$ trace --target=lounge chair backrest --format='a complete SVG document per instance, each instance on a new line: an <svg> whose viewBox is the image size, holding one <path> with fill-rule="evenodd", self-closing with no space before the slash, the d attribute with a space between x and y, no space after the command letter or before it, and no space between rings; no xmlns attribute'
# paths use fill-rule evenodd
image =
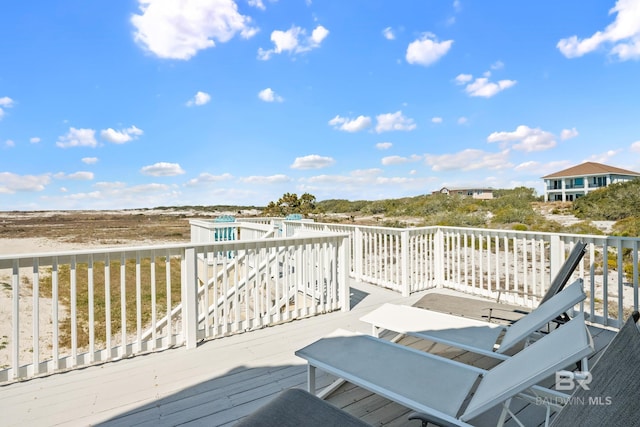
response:
<svg viewBox="0 0 640 427"><path fill-rule="evenodd" d="M592 340L585 323L584 315L580 315L569 322L498 365L485 374L461 419L467 421L536 384L547 377L590 354L594 349Z"/></svg>
<svg viewBox="0 0 640 427"><path fill-rule="evenodd" d="M577 425L586 427L607 425L616 426L627 426L638 425L638 415L640 411L640 399L638 399L638 379L640 375L640 332L636 324L639 315L636 311L627 321L613 339L597 361L590 370L592 380L588 385L588 390L578 386L569 401L575 403L566 405L556 416L552 425L559 426Z"/></svg>
<svg viewBox="0 0 640 427"><path fill-rule="evenodd" d="M540 305L547 301L563 289L585 254L587 244L583 242L579 241L574 246L568 257L563 264L550 285L550 286L540 302Z"/></svg>
<svg viewBox="0 0 640 427"><path fill-rule="evenodd" d="M587 298L583 288L583 282L581 278L577 280L543 304L539 305L536 309L507 328L504 336L497 351L499 353L503 353L527 337L532 333L542 328L546 324L565 312L581 301Z"/></svg>

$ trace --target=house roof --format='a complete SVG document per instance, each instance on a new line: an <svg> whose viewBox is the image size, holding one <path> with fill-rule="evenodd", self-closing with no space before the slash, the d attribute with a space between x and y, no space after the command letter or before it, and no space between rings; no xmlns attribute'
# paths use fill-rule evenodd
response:
<svg viewBox="0 0 640 427"><path fill-rule="evenodd" d="M571 167L567 169L550 174L542 177L543 179L576 176L611 174L628 175L640 177L640 173L615 167L593 162L586 162L579 165Z"/></svg>

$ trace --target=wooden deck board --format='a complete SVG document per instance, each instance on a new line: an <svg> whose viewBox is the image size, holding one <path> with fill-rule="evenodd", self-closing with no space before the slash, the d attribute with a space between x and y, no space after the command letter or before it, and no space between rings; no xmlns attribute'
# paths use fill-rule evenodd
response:
<svg viewBox="0 0 640 427"><path fill-rule="evenodd" d="M405 298L394 292L366 284L354 283L352 311L331 313L238 335L207 341L192 350L178 348L7 385L0 386L0 408L3 426L43 425L164 426L174 425L205 426L224 426L231 425L267 402L284 388L306 388L306 366L303 360L296 357L293 352L339 328L370 334L370 327L358 318L386 302L412 304L426 294L422 293ZM373 425L421 425L418 421L409 423L407 419L410 410L346 382L326 400L359 416ZM425 351L436 352L459 361L483 367L492 367L495 361L469 352L405 337L401 344L415 346ZM604 348L615 332L592 328L597 350ZM317 386L322 388L332 383L335 378L326 374L319 374ZM497 416L492 413L480 420L480 424ZM523 405L522 410L535 412Z"/></svg>

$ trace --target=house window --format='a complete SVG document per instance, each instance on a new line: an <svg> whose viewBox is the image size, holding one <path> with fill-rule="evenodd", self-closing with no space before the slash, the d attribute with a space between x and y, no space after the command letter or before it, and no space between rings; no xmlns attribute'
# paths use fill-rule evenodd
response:
<svg viewBox="0 0 640 427"><path fill-rule="evenodd" d="M583 178L576 178L574 181L574 185L577 186L581 186L585 185L583 183Z"/></svg>

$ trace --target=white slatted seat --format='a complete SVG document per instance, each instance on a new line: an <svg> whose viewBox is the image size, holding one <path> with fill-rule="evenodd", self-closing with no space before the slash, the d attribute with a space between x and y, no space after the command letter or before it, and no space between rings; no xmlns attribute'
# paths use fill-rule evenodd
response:
<svg viewBox="0 0 640 427"><path fill-rule="evenodd" d="M367 335L335 335L316 341L294 353L308 362L308 388L311 393L315 393L315 372L316 368L332 374L420 413L432 420L457 425L467 425L468 421L499 404L503 404L503 414L499 422L510 412L508 408L511 398L518 396L524 397L528 391L535 394L566 395L534 385L593 352L593 343L582 316L578 316L562 327L555 330L492 369L487 371Z"/></svg>
<svg viewBox="0 0 640 427"><path fill-rule="evenodd" d="M373 335L378 337L381 330L388 330L448 345L499 359L507 359L505 352L532 335L560 315L564 313L586 298L583 288L582 279L579 279L528 314L509 326L501 325L405 305L385 304L359 319L372 325ZM504 330L504 335L500 341L499 338Z"/></svg>

